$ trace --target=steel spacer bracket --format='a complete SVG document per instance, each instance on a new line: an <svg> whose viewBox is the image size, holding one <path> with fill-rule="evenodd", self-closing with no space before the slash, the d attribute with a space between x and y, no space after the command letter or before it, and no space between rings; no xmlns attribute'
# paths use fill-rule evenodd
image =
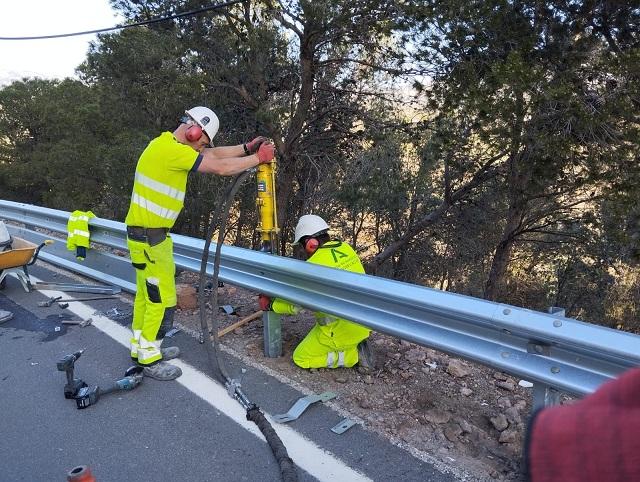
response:
<svg viewBox="0 0 640 482"><path fill-rule="evenodd" d="M295 420L301 416L302 414L310 405L319 401L325 402L337 396L335 393L327 391L319 395L308 395L297 400L287 413L283 414L275 415L271 418L278 423L286 423Z"/></svg>

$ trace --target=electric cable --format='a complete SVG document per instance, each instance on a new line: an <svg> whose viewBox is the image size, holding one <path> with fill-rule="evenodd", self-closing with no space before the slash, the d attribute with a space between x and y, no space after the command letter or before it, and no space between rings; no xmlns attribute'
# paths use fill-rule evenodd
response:
<svg viewBox="0 0 640 482"><path fill-rule="evenodd" d="M209 361L213 371L222 375L222 380L230 395L237 400L245 408L247 420L252 421L256 424L265 437L278 463L284 482L298 482L298 476L294 462L289 456L285 446L271 425L257 405L249 401L242 391L238 382L229 377L226 367L220 352L218 330L218 285L221 251L228 217L232 202L239 188L252 171L248 170L235 176L225 193L224 202L218 205L207 229L199 277L199 291L198 295L201 327L201 339L205 345ZM211 332L206 319L205 287L206 271L209 255L209 249L217 223L218 235L214 259L211 301L213 313L211 321Z"/></svg>
<svg viewBox="0 0 640 482"><path fill-rule="evenodd" d="M76 32L71 33L36 36L6 37L0 37L0 40L36 40L62 38L75 36L102 33L152 24L184 17L193 16L208 11L212 11L228 7L247 0L230 0L220 4L212 5L205 7L164 17L156 18L144 21L137 22L130 24L99 29Z"/></svg>

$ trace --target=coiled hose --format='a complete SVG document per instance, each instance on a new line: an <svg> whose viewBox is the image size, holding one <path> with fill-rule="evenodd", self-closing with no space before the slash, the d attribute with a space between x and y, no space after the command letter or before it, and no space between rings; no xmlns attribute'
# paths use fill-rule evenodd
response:
<svg viewBox="0 0 640 482"><path fill-rule="evenodd" d="M201 331L201 339L206 347L209 362L216 378L223 383L232 397L239 401L246 411L246 418L256 424L265 437L280 467L283 481L288 482L298 482L298 477L295 465L278 435L257 405L250 402L240 389L240 384L230 377L220 351L218 332L218 285L221 250L228 217L232 202L239 188L247 177L251 174L251 171L244 171L233 178L225 193L224 202L218 205L207 230L199 277L199 294L198 298L200 315ZM205 299L206 269L208 261L211 241L218 220L220 220L218 228L219 230L214 259L211 304L213 311L210 332L206 318L206 303Z"/></svg>

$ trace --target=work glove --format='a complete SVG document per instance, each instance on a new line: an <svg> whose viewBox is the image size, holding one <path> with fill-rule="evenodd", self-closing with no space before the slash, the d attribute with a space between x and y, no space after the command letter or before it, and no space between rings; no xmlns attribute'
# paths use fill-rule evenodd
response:
<svg viewBox="0 0 640 482"><path fill-rule="evenodd" d="M272 161L275 156L275 147L272 143L265 142L260 145L257 152L257 156L260 164L264 163L268 163Z"/></svg>
<svg viewBox="0 0 640 482"><path fill-rule="evenodd" d="M271 298L263 294L259 294L258 300L260 309L263 311L269 311L271 307Z"/></svg>
<svg viewBox="0 0 640 482"><path fill-rule="evenodd" d="M267 137L259 136L244 144L243 143L243 148L246 155L248 155L252 154L256 152L260 146L262 144L267 141Z"/></svg>

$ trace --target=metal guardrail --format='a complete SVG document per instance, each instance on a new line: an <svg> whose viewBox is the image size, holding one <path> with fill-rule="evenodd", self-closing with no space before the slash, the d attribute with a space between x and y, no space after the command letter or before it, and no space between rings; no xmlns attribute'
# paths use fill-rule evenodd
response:
<svg viewBox="0 0 640 482"><path fill-rule="evenodd" d="M599 385L640 364L640 336L635 335L563 317L377 277L333 269L250 250L224 245L221 251L220 279L228 283L289 300L313 310L318 310L358 322L374 330L492 367L534 383L534 406L552 404L560 391L581 395L593 392ZM134 273L127 258L125 225L118 222L96 218L90 220L91 242L114 248L115 254L91 248L84 262L78 262L62 241L42 251L39 258L101 281L118 285L130 292L135 291ZM8 226L14 234L38 243L47 238L49 233L36 232L38 228L66 235L66 224L70 213L36 206L0 200L0 218L20 223L25 227ZM204 240L172 234L176 265L180 268L199 273ZM213 274L210 262L207 274Z"/></svg>

